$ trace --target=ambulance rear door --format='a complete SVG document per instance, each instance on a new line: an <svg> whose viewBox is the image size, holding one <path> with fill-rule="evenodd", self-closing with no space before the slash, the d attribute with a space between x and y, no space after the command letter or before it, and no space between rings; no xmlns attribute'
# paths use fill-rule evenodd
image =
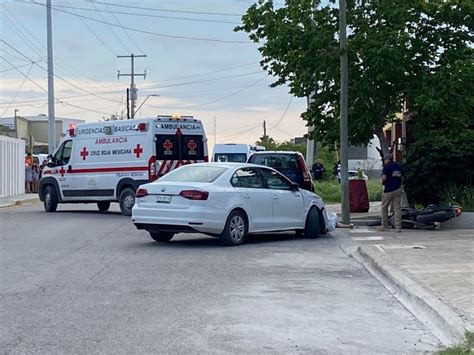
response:
<svg viewBox="0 0 474 355"><path fill-rule="evenodd" d="M161 176L178 167L183 165L204 161L204 144L202 135L172 134L156 134L156 157L158 164L158 176Z"/></svg>

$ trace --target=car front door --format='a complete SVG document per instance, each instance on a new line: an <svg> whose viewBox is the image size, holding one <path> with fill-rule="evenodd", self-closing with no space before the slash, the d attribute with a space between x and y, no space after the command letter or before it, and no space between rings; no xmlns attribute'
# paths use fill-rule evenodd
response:
<svg viewBox="0 0 474 355"><path fill-rule="evenodd" d="M270 193L272 199L273 225L279 229L304 228L303 207L303 198L299 190L292 190L292 183L285 177L279 173L273 170L265 168L259 168L266 184L266 187Z"/></svg>
<svg viewBox="0 0 474 355"><path fill-rule="evenodd" d="M252 231L264 231L272 228L272 196L267 189L265 189L263 180L256 168L242 168L237 170L232 176L231 183L239 194L240 200L248 212L249 210L249 219L252 226Z"/></svg>
<svg viewBox="0 0 474 355"><path fill-rule="evenodd" d="M53 157L53 165L52 174L55 175L59 185L63 199L66 200L70 200L74 198L71 194L74 188L74 181L72 172L72 168L70 164L71 155L73 143L72 139L67 141L63 142L59 148L58 148Z"/></svg>

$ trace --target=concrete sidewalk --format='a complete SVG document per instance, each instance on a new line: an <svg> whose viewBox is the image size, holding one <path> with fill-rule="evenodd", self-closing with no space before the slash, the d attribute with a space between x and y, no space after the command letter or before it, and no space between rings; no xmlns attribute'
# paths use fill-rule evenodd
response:
<svg viewBox="0 0 474 355"><path fill-rule="evenodd" d="M423 230L404 230L399 234L394 231L380 232L372 227L357 227L353 229L338 229L331 233L345 252L360 262L402 303L424 323L428 325L444 345L452 345L462 338L465 330L474 330L474 229L456 229L431 231ZM474 213L467 213L461 226L474 224Z"/></svg>
<svg viewBox="0 0 474 355"><path fill-rule="evenodd" d="M0 199L0 208L10 207L16 205L18 205L26 203L31 203L38 202L39 198L37 193L28 193L30 194L26 194L11 196L1 196Z"/></svg>

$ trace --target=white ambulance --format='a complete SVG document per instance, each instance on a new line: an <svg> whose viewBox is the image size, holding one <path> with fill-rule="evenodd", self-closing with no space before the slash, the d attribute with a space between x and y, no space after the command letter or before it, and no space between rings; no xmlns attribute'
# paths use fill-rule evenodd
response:
<svg viewBox="0 0 474 355"><path fill-rule="evenodd" d="M53 155L49 157L48 166L44 169L40 183L39 196L47 213L56 211L58 203L97 203L99 211L108 211L111 202L119 202L122 214L130 216L135 200L135 192L140 185L154 180L174 169L185 164L208 161L207 138L201 121L189 116L160 116L154 118L79 124L71 129L62 141Z"/></svg>

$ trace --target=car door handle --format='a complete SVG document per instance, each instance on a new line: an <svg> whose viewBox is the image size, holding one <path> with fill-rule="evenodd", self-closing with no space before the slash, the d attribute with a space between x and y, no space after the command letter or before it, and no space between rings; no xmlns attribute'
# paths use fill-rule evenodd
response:
<svg viewBox="0 0 474 355"><path fill-rule="evenodd" d="M246 197L247 199L251 198L251 194L250 193L246 193L243 195L245 199Z"/></svg>
<svg viewBox="0 0 474 355"><path fill-rule="evenodd" d="M279 199L279 196L277 195L273 195L273 199Z"/></svg>

